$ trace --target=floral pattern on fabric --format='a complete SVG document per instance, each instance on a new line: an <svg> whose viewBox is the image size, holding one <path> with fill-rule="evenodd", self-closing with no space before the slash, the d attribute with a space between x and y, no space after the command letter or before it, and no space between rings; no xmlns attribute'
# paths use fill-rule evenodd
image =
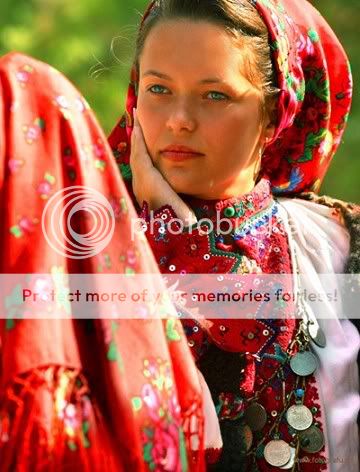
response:
<svg viewBox="0 0 360 472"><path fill-rule="evenodd" d="M152 420L152 424L146 425L143 430L143 449L144 459L149 465L149 469L155 471L163 471L180 472L188 470L184 438L182 433L179 434L180 428L180 408L177 401L172 380L170 374L169 365L160 359L146 359L144 362L144 376L147 380L142 389L141 395L132 399L134 411L137 412L143 408L147 409L147 413Z"/></svg>
<svg viewBox="0 0 360 472"><path fill-rule="evenodd" d="M177 437L176 447L168 457L163 455L167 430L158 432L152 439L152 446L165 470L173 463L189 463L189 470L196 472L204 470L202 393L197 371L180 324L161 320L79 319L71 318L71 303L58 301L43 319L38 319L37 305L28 299L25 304L21 293L23 286L21 282L9 288L3 309L8 310L8 318L0 320L0 450L2 472L73 470L81 472L120 472L130 470L145 472L151 465L143 459L143 427L155 428L159 422L145 407L135 415L131 399L151 382L143 376L143 358L161 358L166 366L166 386L171 385L171 390L164 390L171 400L173 421L169 428L169 438ZM144 235L131 236L131 222L136 214L104 134L85 101L71 83L57 71L48 65L18 53L10 53L0 59L0 185L6 206L2 206L1 213L3 257L1 261L1 272L7 274L21 274L28 287L41 293L49 284L65 294L69 293L68 274L147 274L153 285L160 281L160 275ZM42 217L47 204L54 194L68 191L74 186L81 186L100 192L108 201L113 211L115 235L102 251L84 260L71 259L49 245L42 229ZM80 235L93 229L92 217L74 215L74 230ZM191 450L189 419L197 421L198 451ZM176 315L173 306L169 303L162 307L164 316ZM60 237L64 249L68 248L65 231ZM20 319L20 309L28 315Z"/></svg>
<svg viewBox="0 0 360 472"><path fill-rule="evenodd" d="M277 82L281 91L278 103L278 126L272 144L266 148L262 164L262 171L271 181L274 194L294 194L309 190L318 191L324 176L340 143L351 104L352 80L346 55L340 43L321 15L305 0L300 3L277 0L251 0L268 27L273 61L277 70Z"/></svg>

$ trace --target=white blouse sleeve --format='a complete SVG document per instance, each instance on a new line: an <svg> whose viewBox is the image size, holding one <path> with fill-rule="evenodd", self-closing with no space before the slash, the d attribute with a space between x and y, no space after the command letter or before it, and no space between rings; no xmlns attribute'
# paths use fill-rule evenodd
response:
<svg viewBox="0 0 360 472"><path fill-rule="evenodd" d="M320 390L320 399L326 419L326 428L325 432L327 447L329 472L359 472L358 453L358 437L357 416L360 404L357 359L360 343L359 333L351 321L339 318L336 313L336 304L328 303L329 317L317 320L326 335L327 343L325 348L311 346L320 359L320 368L315 372ZM344 268L349 252L349 234L335 216L333 209L316 203L299 199L279 198L282 217L287 228L292 256L300 274L306 274L306 277L301 277L302 288L310 291L315 287L320 287L323 282L319 274L327 274L327 280L336 287L337 282L335 274L344 273Z"/></svg>

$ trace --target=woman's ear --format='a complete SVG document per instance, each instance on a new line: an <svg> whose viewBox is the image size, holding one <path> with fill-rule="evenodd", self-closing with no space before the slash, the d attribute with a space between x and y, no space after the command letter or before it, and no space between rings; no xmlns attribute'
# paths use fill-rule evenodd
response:
<svg viewBox="0 0 360 472"><path fill-rule="evenodd" d="M274 136L276 128L275 124L273 123L269 123L266 127L264 131L264 133L265 143L266 143L271 140Z"/></svg>
<svg viewBox="0 0 360 472"><path fill-rule="evenodd" d="M263 146L267 146L267 145L273 138L275 133L276 127L275 123L271 121L270 120L268 116L266 118L263 126L262 137L261 139L263 143Z"/></svg>
<svg viewBox="0 0 360 472"><path fill-rule="evenodd" d="M265 142L271 141L274 136L276 128L277 116L277 104L278 102L277 97L271 97L266 105L266 119L265 119L263 135Z"/></svg>

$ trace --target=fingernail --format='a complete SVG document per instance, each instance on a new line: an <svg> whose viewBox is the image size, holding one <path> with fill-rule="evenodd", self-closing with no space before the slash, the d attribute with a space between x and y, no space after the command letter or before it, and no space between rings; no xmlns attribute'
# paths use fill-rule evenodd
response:
<svg viewBox="0 0 360 472"><path fill-rule="evenodd" d="M137 117L136 113L137 111L135 107L133 109L133 113L134 123L137 122Z"/></svg>

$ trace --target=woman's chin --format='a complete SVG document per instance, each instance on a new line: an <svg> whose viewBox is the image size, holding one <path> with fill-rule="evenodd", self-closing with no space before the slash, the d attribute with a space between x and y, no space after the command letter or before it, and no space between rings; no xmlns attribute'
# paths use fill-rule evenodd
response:
<svg viewBox="0 0 360 472"><path fill-rule="evenodd" d="M192 178L189 178L185 175L179 175L182 173L174 172L164 172L163 175L166 180L170 185L175 192L178 193L191 195L195 194L199 185L199 182Z"/></svg>
<svg viewBox="0 0 360 472"><path fill-rule="evenodd" d="M169 181L170 184L173 190L178 194L190 195L194 195L196 192L196 188L188 183L184 182L179 182Z"/></svg>

